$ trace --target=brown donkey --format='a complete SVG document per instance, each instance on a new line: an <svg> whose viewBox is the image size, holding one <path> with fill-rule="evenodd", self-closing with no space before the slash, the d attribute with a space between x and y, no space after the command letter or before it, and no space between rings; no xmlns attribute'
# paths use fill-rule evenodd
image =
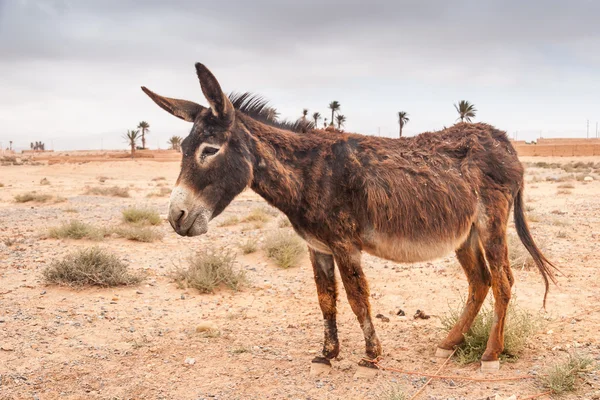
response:
<svg viewBox="0 0 600 400"><path fill-rule="evenodd" d="M221 213L236 196L248 186L287 216L295 230L308 244L320 305L324 318L324 343L322 357L314 358L313 366L329 365L340 351L336 322L337 289L333 266L337 264L350 305L364 333L367 358L374 359L382 354L382 349L372 321L367 280L361 266L361 251L398 262L416 262L430 260L454 251L468 279L469 293L462 316L438 348L437 356L446 356L463 341L491 286L495 301L495 318L482 362L482 369L499 369L498 358L503 349L505 316L514 279L509 265L506 232L512 205L518 235L539 268L548 290L548 279L554 280L552 265L535 245L525 220L523 208L523 168L505 133L488 125L460 123L443 131L423 133L415 137L395 139L336 133L309 133L301 135L280 128L263 118L266 104L250 99L244 104L234 105L224 93L215 77L204 65L197 63L196 71L209 108L189 101L163 97L143 87L143 91L164 110L194 125L182 144L181 171L170 199L169 222L179 235L194 236L207 232L209 221Z"/></svg>

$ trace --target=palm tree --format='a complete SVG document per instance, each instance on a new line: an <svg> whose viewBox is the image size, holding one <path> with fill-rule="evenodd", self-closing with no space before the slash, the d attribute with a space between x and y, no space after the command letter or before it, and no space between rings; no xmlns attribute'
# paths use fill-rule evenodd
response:
<svg viewBox="0 0 600 400"><path fill-rule="evenodd" d="M471 118L475 118L477 110L474 105L469 102L465 100L461 100L458 104L454 104L455 109L459 114L459 118L462 122L466 121L467 122L471 122Z"/></svg>
<svg viewBox="0 0 600 400"><path fill-rule="evenodd" d="M308 114L309 110L305 108L302 111L302 119L305 120L306 120L306 118Z"/></svg>
<svg viewBox="0 0 600 400"><path fill-rule="evenodd" d="M339 114L336 116L336 120L338 127L338 129L342 129L341 128L344 124L346 121L346 117L343 115Z"/></svg>
<svg viewBox="0 0 600 400"><path fill-rule="evenodd" d="M172 136L168 141L168 143L171 147L172 150L180 151L181 150L181 146L182 138L179 136Z"/></svg>
<svg viewBox="0 0 600 400"><path fill-rule="evenodd" d="M126 134L124 134L124 138L128 144L131 148L131 156L133 159L136 148L137 141L139 138L139 130L128 130Z"/></svg>
<svg viewBox="0 0 600 400"><path fill-rule="evenodd" d="M404 126L409 122L408 113L404 111L400 111L399 113L398 111L399 127L400 125L399 132L399 137L402 137L402 131Z"/></svg>
<svg viewBox="0 0 600 400"><path fill-rule="evenodd" d="M329 108L331 109L331 125L333 125L335 116L335 112L339 112L341 106L339 102L337 101L333 101L329 104Z"/></svg>
<svg viewBox="0 0 600 400"><path fill-rule="evenodd" d="M136 128L141 129L141 133L142 147L143 149L147 148L145 146L146 142L145 139L145 135L149 130L150 124L145 121L141 121Z"/></svg>
<svg viewBox="0 0 600 400"><path fill-rule="evenodd" d="M318 127L318 122L321 118L321 114L318 112L314 112L316 113L313 113L312 117L314 121L314 124L316 130Z"/></svg>

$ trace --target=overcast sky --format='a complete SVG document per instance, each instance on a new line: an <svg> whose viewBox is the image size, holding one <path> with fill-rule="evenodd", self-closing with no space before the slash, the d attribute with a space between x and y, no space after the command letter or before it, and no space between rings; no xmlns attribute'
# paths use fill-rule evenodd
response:
<svg viewBox="0 0 600 400"><path fill-rule="evenodd" d="M452 103L465 99L474 103L478 110L476 121L489 122L513 135L518 130L520 139L533 139L541 134L546 137L586 136L586 119L590 121L590 136L594 136L600 117L600 2L592 0L484 1L422 1L230 0L226 1L42 0L0 0L0 141L14 140L16 147L29 147L29 141L40 140L55 148L127 148L120 135L143 119L151 123L150 146L165 148L169 135L187 135L190 125L162 111L138 89L142 84L165 96L183 98L206 104L195 76L194 62L202 62L213 71L225 91L255 91L269 98L284 118L298 118L303 107L329 115L327 104L338 99L347 118L346 130L368 134L397 135L397 111L407 111L411 119L404 132L411 135L453 124L457 116Z"/></svg>

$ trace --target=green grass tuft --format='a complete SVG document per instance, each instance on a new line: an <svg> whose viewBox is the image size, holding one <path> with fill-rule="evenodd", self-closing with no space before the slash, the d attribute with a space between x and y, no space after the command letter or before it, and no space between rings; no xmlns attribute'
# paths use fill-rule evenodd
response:
<svg viewBox="0 0 600 400"><path fill-rule="evenodd" d="M569 355L567 360L551 367L543 378L544 385L555 393L560 394L576 391L578 387L578 382L582 374L592 367L593 361L591 358L575 353Z"/></svg>
<svg viewBox="0 0 600 400"><path fill-rule="evenodd" d="M542 317L517 307L514 298L509 304L506 316L504 336L505 342L505 348L500 357L506 360L516 360L532 337L542 326ZM463 365L479 361L485 350L495 316L493 310L493 304L491 300L488 305L484 305L477 316L470 330L464 335L465 340L458 348L455 354L458 362ZM462 309L456 307L450 309L447 314L440 318L444 330L449 332L461 316Z"/></svg>
<svg viewBox="0 0 600 400"><path fill-rule="evenodd" d="M162 221L158 213L154 210L143 208L130 207L122 211L123 220L128 223L159 225Z"/></svg>
<svg viewBox="0 0 600 400"><path fill-rule="evenodd" d="M60 226L49 229L48 233L48 237L56 239L86 239L98 241L103 239L105 234L103 230L96 228L91 225L75 220L71 220L70 222L61 224Z"/></svg>

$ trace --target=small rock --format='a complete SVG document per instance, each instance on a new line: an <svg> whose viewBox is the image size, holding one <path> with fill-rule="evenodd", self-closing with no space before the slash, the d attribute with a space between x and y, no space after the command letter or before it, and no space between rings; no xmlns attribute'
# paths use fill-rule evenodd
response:
<svg viewBox="0 0 600 400"><path fill-rule="evenodd" d="M144 293L140 291L138 290L137 289L136 294L141 295L139 294L143 294Z"/></svg>
<svg viewBox="0 0 600 400"><path fill-rule="evenodd" d="M187 357L189 358L186 358L184 362L186 363L184 364L190 365L194 365L196 361L195 358Z"/></svg>
<svg viewBox="0 0 600 400"><path fill-rule="evenodd" d="M45 295L47 293L45 289L44 291L41 292L40 295Z"/></svg>
<svg viewBox="0 0 600 400"><path fill-rule="evenodd" d="M590 182L594 180L594 178L590 176L586 176L585 178L584 176L584 181L586 182Z"/></svg>
<svg viewBox="0 0 600 400"><path fill-rule="evenodd" d="M405 316L405 312L401 309L399 309L396 314L398 316Z"/></svg>

